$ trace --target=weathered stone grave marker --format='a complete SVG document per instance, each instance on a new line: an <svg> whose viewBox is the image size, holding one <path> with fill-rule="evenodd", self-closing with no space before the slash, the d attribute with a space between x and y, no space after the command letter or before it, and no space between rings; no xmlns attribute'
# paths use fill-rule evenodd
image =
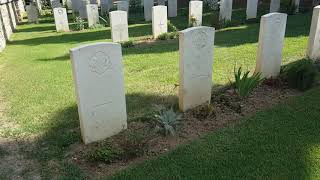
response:
<svg viewBox="0 0 320 180"><path fill-rule="evenodd" d="M0 17L2 21L2 25L4 30L4 34L6 39L9 40L12 34L14 29L13 28L11 21L9 9L8 9L6 4L2 5L0 5Z"/></svg>
<svg viewBox="0 0 320 180"><path fill-rule="evenodd" d="M87 11L86 7L89 3L89 1L87 0L79 0L79 15L82 19L86 19L87 17Z"/></svg>
<svg viewBox="0 0 320 180"><path fill-rule="evenodd" d="M12 1L8 3L7 6L10 18L10 22L13 30L14 29L15 30L17 26L18 16L17 18L17 13L15 8L15 4L14 6L13 1Z"/></svg>
<svg viewBox="0 0 320 180"><path fill-rule="evenodd" d="M128 41L129 39L128 31L128 27L127 12L123 11L113 11L109 13L110 20L111 34L113 43L114 42L121 42Z"/></svg>
<svg viewBox="0 0 320 180"><path fill-rule="evenodd" d="M74 81L77 98L78 111L79 115L81 132L84 143L89 143L101 140L116 134L127 127L127 120L123 71L121 45L120 44L112 43L97 43L81 46L70 50L72 63Z"/></svg>
<svg viewBox="0 0 320 180"><path fill-rule="evenodd" d="M310 59L315 60L320 60L320 5L315 7L314 7L313 11L311 27L310 28L309 38L308 42L307 55Z"/></svg>
<svg viewBox="0 0 320 180"><path fill-rule="evenodd" d="M215 29L210 27L205 27L195 27L184 30L180 32L179 37L179 45L180 61L179 70L180 74L179 91L179 106L181 111L185 111L205 103L210 102L211 97L212 79L213 54L214 42L214 37Z"/></svg>
<svg viewBox="0 0 320 180"><path fill-rule="evenodd" d="M190 1L189 4L189 25L196 26L201 26L202 24L202 16L203 6L203 2L201 1Z"/></svg>
<svg viewBox="0 0 320 180"><path fill-rule="evenodd" d="M38 23L38 19L39 13L37 8L35 4L33 3L32 3L26 7L28 19L29 24L30 23Z"/></svg>
<svg viewBox="0 0 320 180"><path fill-rule="evenodd" d="M152 9L152 23L153 37L156 38L160 35L164 33L167 33L168 29L167 24L167 7L165 6L154 6Z"/></svg>
<svg viewBox="0 0 320 180"><path fill-rule="evenodd" d="M256 73L261 73L261 76L266 78L275 77L279 75L281 66L282 56L282 52L284 40L286 25L287 18L287 14L279 13L270 13L261 17L259 37L259 43L257 55L256 69Z"/></svg>
<svg viewBox="0 0 320 180"><path fill-rule="evenodd" d="M145 21L150 21L152 18L152 8L154 5L154 0L145 0L143 1L144 3L144 15Z"/></svg>
<svg viewBox="0 0 320 180"><path fill-rule="evenodd" d="M281 11L280 10L280 0L271 0L270 5L270 13L277 12Z"/></svg>
<svg viewBox="0 0 320 180"><path fill-rule="evenodd" d="M177 15L177 0L168 0L168 17L176 17Z"/></svg>
<svg viewBox="0 0 320 180"><path fill-rule="evenodd" d="M88 25L89 27L93 27L98 24L99 24L99 14L98 5L96 4L89 4L86 6L87 16Z"/></svg>
<svg viewBox="0 0 320 180"><path fill-rule="evenodd" d="M69 30L69 26L68 22L67 13L65 8L54 8L54 18L57 32L68 32Z"/></svg>
<svg viewBox="0 0 320 180"><path fill-rule="evenodd" d="M72 0L72 11L75 12L79 12L80 8L80 0Z"/></svg>
<svg viewBox="0 0 320 180"><path fill-rule="evenodd" d="M257 18L257 12L258 4L258 0L247 0L246 18L247 19L253 19Z"/></svg>
<svg viewBox="0 0 320 180"><path fill-rule="evenodd" d="M6 45L6 40L4 32L3 25L1 18L0 19L0 52L1 52L5 49Z"/></svg>
<svg viewBox="0 0 320 180"><path fill-rule="evenodd" d="M233 1L231 0L222 0L220 1L220 5L219 20L222 21L226 21L224 22L231 21L232 13L232 5Z"/></svg>

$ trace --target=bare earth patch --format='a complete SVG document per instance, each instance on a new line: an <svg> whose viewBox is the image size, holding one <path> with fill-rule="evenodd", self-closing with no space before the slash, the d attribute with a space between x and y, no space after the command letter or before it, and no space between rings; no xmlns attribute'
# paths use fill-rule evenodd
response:
<svg viewBox="0 0 320 180"><path fill-rule="evenodd" d="M144 138L147 142L143 156L127 158L108 163L94 161L94 162L88 160L88 155L92 150L100 147L107 142L116 147L123 141L124 134L125 132L108 139L106 141L85 145L80 143L74 144L70 151L66 156L66 161L77 164L82 170L95 179L105 176L111 175L130 166L155 157L159 155L175 148L179 145L195 139L208 133L240 122L244 117L248 117L259 111L270 108L272 106L289 98L300 94L298 91L286 88L276 82L271 81L265 83L256 89L252 95L247 99L240 99L232 89L227 90L212 97L212 107L214 108L213 113L208 113L205 106L201 106L185 113L183 118L177 131L177 135L173 137L165 137L153 132L154 128L153 124L149 122L130 122L127 130L137 134L142 134Z"/></svg>

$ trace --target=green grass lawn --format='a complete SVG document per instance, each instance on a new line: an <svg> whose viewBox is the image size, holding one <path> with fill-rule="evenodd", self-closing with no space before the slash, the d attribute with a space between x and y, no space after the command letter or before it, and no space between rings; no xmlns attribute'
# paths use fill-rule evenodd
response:
<svg viewBox="0 0 320 180"><path fill-rule="evenodd" d="M43 18L41 24L33 25L25 24L18 27L5 51L0 54L0 92L5 100L7 121L0 123L11 128L0 128L0 136L5 137L18 138L34 136L38 137L35 142L40 147L31 157L38 159L44 169L42 173L48 175L47 162L53 159L62 160L70 145L80 141L79 124L69 54L69 49L87 43L111 41L110 36L110 28L91 29L80 32L56 33L52 18ZM161 104L168 105L177 103L177 91L174 87L178 82L178 39L169 41L160 41L153 43L143 43L137 46L123 50L127 108L129 121L138 120L145 117L149 113L152 104ZM234 65L241 66L246 69L254 70L259 29L258 23L242 24L245 11L235 11L233 23L242 25L226 28L216 32L215 41L213 76L214 85L224 85L232 79ZM311 14L298 14L300 15L288 16L288 20L283 58L283 64L304 58L305 54L311 18ZM128 20L135 23L129 26L129 35L132 40L139 40L150 37L152 33L151 23L144 23L140 18ZM181 11L180 16L170 20L181 30L188 26L186 11ZM204 25L210 25L210 14L206 14L204 18Z"/></svg>
<svg viewBox="0 0 320 180"><path fill-rule="evenodd" d="M292 99L287 102L276 106L269 110L259 113L237 125L230 127L208 135L187 145L183 145L175 150L164 155L154 160L148 161L142 164L119 173L110 179L146 179L150 180L167 179L320 179L320 109L319 105L320 99L320 88L318 87L308 92L302 96Z"/></svg>

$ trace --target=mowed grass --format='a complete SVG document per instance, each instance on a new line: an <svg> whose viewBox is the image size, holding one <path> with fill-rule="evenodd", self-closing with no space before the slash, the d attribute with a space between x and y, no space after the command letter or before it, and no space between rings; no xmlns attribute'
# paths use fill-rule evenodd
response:
<svg viewBox="0 0 320 180"><path fill-rule="evenodd" d="M137 166L121 172L109 179L137 179L141 180L146 179L150 180L167 179L320 179L320 109L319 105L320 99L320 88L318 87L297 98L291 99L287 102L276 106L269 110L261 112L237 125L230 127L208 135L187 145L183 145L175 150L164 155L154 160L150 160Z"/></svg>
<svg viewBox="0 0 320 180"><path fill-rule="evenodd" d="M36 142L41 148L34 152L34 157L40 160L43 164L44 171L50 171L45 164L52 159L62 160L70 145L80 141L79 124L69 53L69 49L84 44L98 42L110 42L110 28L91 29L80 32L56 33L53 18L43 18L40 24L26 25L20 25L12 38L5 51L0 54L0 94L5 98L7 120L0 123L9 128L0 128L0 135L4 137L14 137L19 138L37 135ZM152 43L143 43L131 48L123 49L125 80L127 107L129 122L145 118L150 112L151 104L158 104L171 105L177 103L177 90L174 85L178 83L178 74L179 48L178 40L160 41ZM215 86L227 84L232 78L234 66L242 65L244 69L254 70L259 30L259 23L250 23L223 29L216 32L215 39L213 78L213 82ZM288 17L288 21L283 58L283 63L294 61L304 57L312 14L300 14ZM129 20L135 23L129 26L130 39L137 41L151 36L152 32L151 24L143 22L141 18ZM181 30L188 26L186 11L181 11L179 17L170 20ZM244 11L234 11L234 24L242 24L244 17ZM207 13L204 18L204 25L210 25L210 14ZM71 165L74 173L76 168Z"/></svg>

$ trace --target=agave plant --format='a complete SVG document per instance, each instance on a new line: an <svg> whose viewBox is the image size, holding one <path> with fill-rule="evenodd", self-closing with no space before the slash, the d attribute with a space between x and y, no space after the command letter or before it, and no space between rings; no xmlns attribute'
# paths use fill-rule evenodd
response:
<svg viewBox="0 0 320 180"><path fill-rule="evenodd" d="M172 109L161 109L158 114L155 115L155 119L156 118L158 123L158 127L157 128L163 132L166 136L169 135L170 135L174 136L176 133L176 127L181 119L181 114L174 112L175 111L171 108Z"/></svg>
<svg viewBox="0 0 320 180"><path fill-rule="evenodd" d="M248 71L243 74L242 72L242 68L240 67L237 72L235 68L234 68L235 86L235 88L238 94L242 97L248 97L252 92L263 80L260 73L257 73L253 74L250 78L249 75L250 71Z"/></svg>

